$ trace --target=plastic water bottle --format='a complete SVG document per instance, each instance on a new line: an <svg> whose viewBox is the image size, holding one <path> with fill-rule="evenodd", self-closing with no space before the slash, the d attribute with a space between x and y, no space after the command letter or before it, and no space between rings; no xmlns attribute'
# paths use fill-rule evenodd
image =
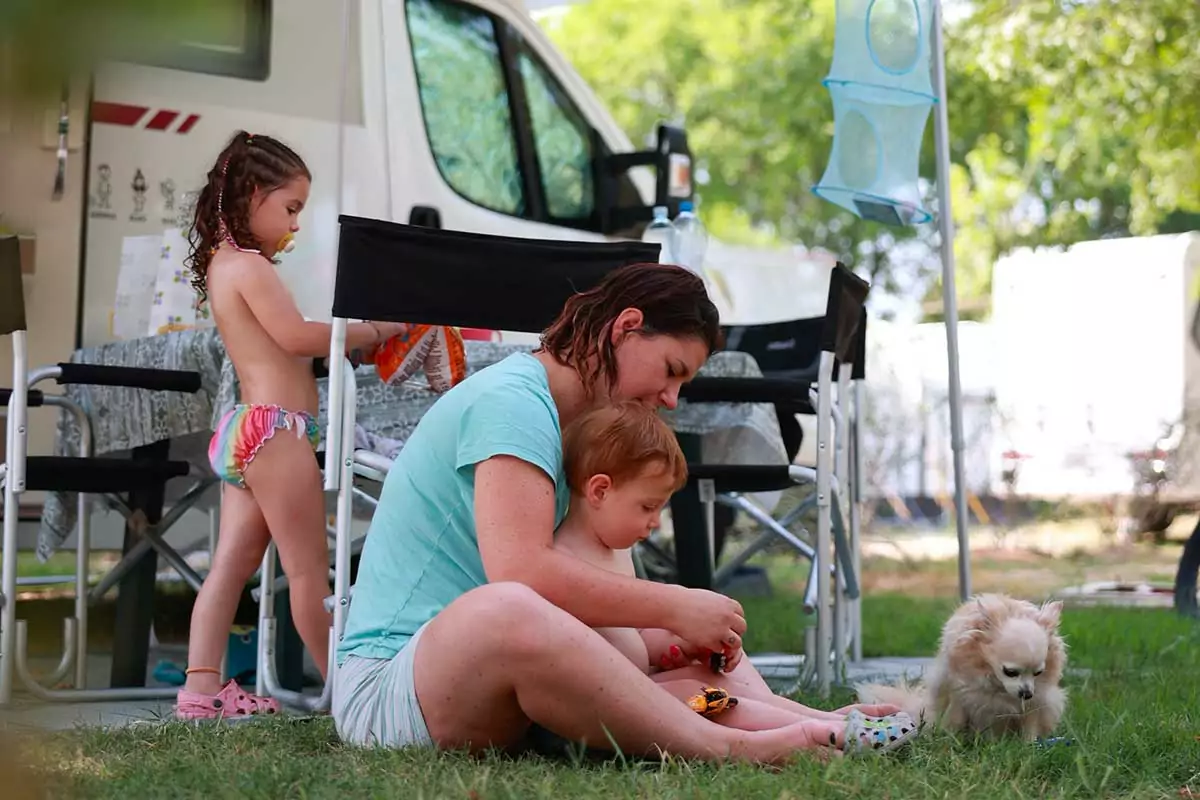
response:
<svg viewBox="0 0 1200 800"><path fill-rule="evenodd" d="M674 221L673 254L677 264L704 276L704 260L708 245L708 233L699 218L694 212L694 205L689 201L685 201L680 204L680 212Z"/></svg>
<svg viewBox="0 0 1200 800"><path fill-rule="evenodd" d="M664 206L655 206L653 210L653 219L645 229L642 238L644 242L651 242L660 244L661 248L660 255L660 263L671 263L673 256L673 244L675 229L669 218L669 209Z"/></svg>

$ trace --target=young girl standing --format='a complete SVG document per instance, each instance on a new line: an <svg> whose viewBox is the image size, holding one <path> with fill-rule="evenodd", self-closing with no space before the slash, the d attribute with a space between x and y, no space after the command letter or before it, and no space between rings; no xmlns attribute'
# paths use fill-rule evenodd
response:
<svg viewBox="0 0 1200 800"><path fill-rule="evenodd" d="M241 402L223 417L210 443L209 458L214 471L224 481L219 542L210 571L197 598L191 621L186 685L177 696L176 716L185 720L279 712L278 702L246 693L233 681L220 684L220 665L242 590L261 562L269 540L274 539L289 582L292 614L299 633L324 677L327 668L330 616L322 606L330 591L322 479L316 458L318 394L311 359L328 353L331 325L304 320L275 269L275 257L299 230L298 218L309 196L311 174L298 154L272 137L238 132L218 157L199 196L189 238L192 249L187 261L202 302L209 302L217 327L240 382ZM371 349L399 331L402 325L365 322L347 325L347 350Z"/></svg>

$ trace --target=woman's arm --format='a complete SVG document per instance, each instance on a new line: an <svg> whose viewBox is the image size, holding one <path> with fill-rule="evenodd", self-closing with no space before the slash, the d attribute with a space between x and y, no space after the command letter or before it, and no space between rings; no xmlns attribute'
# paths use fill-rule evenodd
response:
<svg viewBox="0 0 1200 800"><path fill-rule="evenodd" d="M523 583L591 627L665 628L700 646L716 650L739 641L746 625L740 604L730 598L712 592L650 582L611 573L553 548L555 500L553 483L543 470L514 456L497 455L475 464L475 511L476 529L483 565L490 582L511 581Z"/></svg>
<svg viewBox="0 0 1200 800"><path fill-rule="evenodd" d="M244 263L228 265L238 270L240 293L255 317L275 342L292 356L328 356L332 329L332 324L305 320L273 267L256 255L239 254L234 255ZM348 323L345 346L348 352L355 349L365 349L378 344L388 336L383 324L369 323Z"/></svg>

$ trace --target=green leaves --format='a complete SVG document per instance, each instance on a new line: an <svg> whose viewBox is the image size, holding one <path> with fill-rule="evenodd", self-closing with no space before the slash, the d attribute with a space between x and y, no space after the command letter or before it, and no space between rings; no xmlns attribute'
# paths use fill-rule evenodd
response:
<svg viewBox="0 0 1200 800"><path fill-rule="evenodd" d="M1196 224L1200 190L1200 7L1194 0L1131 3L1118 0L978 0L946 30L946 46L958 287L964 301L989 295L991 264L1006 251L1022 245L1063 244L1106 236L1149 234ZM793 241L830 250L880 281L913 260L929 276L938 270L935 227L895 229L861 221L809 193L826 165L832 136L832 109L822 81L832 58L835 0L666 0L652 4L629 0L594 0L568 9L547 29L636 141L660 119L683 120L708 182L699 187L706 221L719 237L742 243ZM923 146L921 169L932 201L935 171L931 125Z"/></svg>

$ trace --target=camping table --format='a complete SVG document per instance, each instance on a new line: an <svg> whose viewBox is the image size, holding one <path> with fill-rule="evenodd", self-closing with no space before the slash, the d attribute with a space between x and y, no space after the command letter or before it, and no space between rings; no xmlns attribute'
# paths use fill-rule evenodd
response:
<svg viewBox="0 0 1200 800"><path fill-rule="evenodd" d="M75 351L72 362L196 370L201 376L202 390L194 395L141 392L120 387L66 386L67 395L82 406L91 419L95 455L115 456L141 449L142 455L184 460L193 464L193 475L211 477L206 445L219 418L237 402L237 378L216 330L208 328L107 344ZM679 409L664 414L691 457L719 463L787 463L773 406L709 403L690 405L681 401ZM153 608L153 578L158 560L153 551L120 582L112 680L113 686L144 686ZM438 396L428 388L422 373L400 385L384 385L370 366L358 370L357 423L369 433L403 443ZM676 521L676 552L682 579L692 586L711 586L706 537L697 498L684 495L671 504ZM61 546L75 527L75 497L65 493L48 493L38 537L38 556L45 560ZM761 375L754 359L741 352L721 352L710 358L699 374L715 377L748 377ZM465 341L469 372L477 371L529 346ZM151 522L182 492L187 481L174 481L161 496L133 497ZM61 455L77 453L81 433L69 414L60 414L55 451ZM317 419L324 422L328 379L318 380L321 408ZM196 508L212 507L218 494L210 491ZM125 550L136 542L136 532L126 530ZM281 666L280 676L296 675L293 655L289 669ZM278 616L290 620L284 593ZM280 654L293 650L284 641Z"/></svg>

